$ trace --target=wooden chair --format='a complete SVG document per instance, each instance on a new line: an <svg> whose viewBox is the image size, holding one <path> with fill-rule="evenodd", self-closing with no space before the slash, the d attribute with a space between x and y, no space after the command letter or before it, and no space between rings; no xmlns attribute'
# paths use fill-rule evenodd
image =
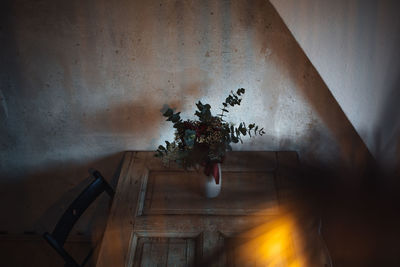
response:
<svg viewBox="0 0 400 267"><path fill-rule="evenodd" d="M65 266L84 266L86 264L93 252L93 248L83 261L81 265L78 264L64 248L65 242L74 225L87 208L91 205L98 196L105 191L112 199L114 195L114 191L111 187L98 171L90 168L89 173L95 180L83 190L83 192L75 199L62 216L58 222L54 230L51 234L46 232L43 236L65 261Z"/></svg>

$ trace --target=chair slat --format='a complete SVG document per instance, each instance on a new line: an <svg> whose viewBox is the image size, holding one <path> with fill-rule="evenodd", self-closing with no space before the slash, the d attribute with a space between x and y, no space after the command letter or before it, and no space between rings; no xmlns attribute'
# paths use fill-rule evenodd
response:
<svg viewBox="0 0 400 267"><path fill-rule="evenodd" d="M95 180L88 185L82 192L71 204L64 213L56 225L52 234L46 233L43 236L49 243L65 260L66 264L73 265L77 264L73 259L63 248L66 240L76 222L85 211L97 198L101 193L106 192L112 199L114 195L114 191L111 187L103 177L97 170L91 169L88 171ZM86 258L83 264L88 260Z"/></svg>

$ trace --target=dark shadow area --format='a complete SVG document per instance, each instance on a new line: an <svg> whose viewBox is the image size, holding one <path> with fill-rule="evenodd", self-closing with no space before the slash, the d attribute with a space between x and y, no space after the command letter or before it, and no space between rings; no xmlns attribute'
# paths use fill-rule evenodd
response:
<svg viewBox="0 0 400 267"><path fill-rule="evenodd" d="M59 267L63 267L64 263L59 256L40 235L24 235L22 236L14 236L10 237L4 236L0 236L0 255L2 258L2 266L13 267L22 267L26 266L33 267L41 267L46 266ZM68 251L78 260L83 260L89 250L92 246L90 239L82 237L78 237L66 242L65 249ZM86 266L90 267L95 266L90 260Z"/></svg>
<svg viewBox="0 0 400 267"><path fill-rule="evenodd" d="M52 232L55 225L70 204L92 180L89 176L88 169L93 168L99 170L112 187L116 188L123 156L123 152L99 159L95 159L87 162L61 163L55 164L44 171L25 177L24 183L1 183L1 194L9 192L14 196L6 198L13 203L4 210L12 220L2 222L7 224L0 237L1 255L4 264L8 263L8 266L50 266L64 266L59 256L44 240L41 236L45 231ZM99 246L109 213L110 199L106 194L102 194L89 208L78 221L74 227L66 244L66 249L78 260L82 260L93 247ZM31 225L30 229L25 230L24 233L6 231L13 228L12 224L19 221L26 225ZM24 257L32 257L29 263L21 257L14 257L17 247L30 250L23 253ZM14 256L6 254L12 252ZM20 224L16 227L19 231ZM30 214L25 213L30 210ZM36 219L32 222L32 218Z"/></svg>
<svg viewBox="0 0 400 267"><path fill-rule="evenodd" d="M45 170L26 176L23 183L2 183L1 188L1 192L2 196L13 204L7 207L5 203L2 204L5 212L12 218L12 221L3 221L2 228L2 232L7 232L14 233L19 230L20 226L14 229L13 221L17 221L24 222L23 225L31 225L31 229L24 229L25 232L41 234L42 232L51 230L68 205L90 181L88 171L89 167L99 170L110 184L115 188L118 176L118 168L121 163L123 153L118 153L104 158L96 159L86 162L71 162L55 163L51 166L47 166ZM103 209L105 203L99 198L101 204L94 205L77 224L75 234L90 235L92 219L91 215L94 215L98 209Z"/></svg>
<svg viewBox="0 0 400 267"><path fill-rule="evenodd" d="M399 144L400 132L400 120L398 103L400 102L400 74L398 78L391 87L390 92L385 96L383 108L376 121L376 128L374 134L374 147L379 163L382 168L386 168L388 172L398 171L400 167L400 153L399 149L400 143Z"/></svg>
<svg viewBox="0 0 400 267"><path fill-rule="evenodd" d="M400 199L398 194L400 187L398 175L389 178L398 182L392 184L390 188L378 187L374 184L359 190L355 190L346 186L346 180L353 179L359 174L340 168L334 171L327 168L318 168L306 166L301 179L308 197L307 203L319 210L323 223L322 231L332 255L334 266L396 266L400 264L400 258L397 253L400 249L397 241L400 236L399 223L400 223L399 208ZM362 177L356 177L356 179L367 181L389 180L388 176L376 168L370 168Z"/></svg>
<svg viewBox="0 0 400 267"><path fill-rule="evenodd" d="M327 166L323 163L316 161L298 166L289 162L280 161L280 169L284 170L284 176L291 178L281 187L280 196L280 201L283 208L283 214L290 214L294 216L303 240L302 244L304 255L308 261L307 267L318 266L353 267L398 266L400 262L400 246L398 242L400 235L400 197L398 193L400 188L399 176L386 177L378 167L370 167L368 171L362 172L363 177L356 177L361 172L354 172L353 168L340 164ZM236 248L240 248L247 240L235 241L233 239L196 266L207 266L219 262ZM366 186L356 189L348 185L348 180L354 179L367 181L371 180L390 179L397 181L390 190L373 186Z"/></svg>
<svg viewBox="0 0 400 267"><path fill-rule="evenodd" d="M333 262L333 266L396 266L400 264L400 257L398 253L400 246L397 241L400 236L400 230L398 226L400 222L400 197L398 193L400 189L399 176L391 174L391 178L376 165L371 165L360 172L341 164L328 166L318 161L303 163L299 171L285 165L284 169L292 173L292 187L287 189L290 193L284 202L295 213L302 223L302 218L314 218L319 224L318 228L326 243ZM392 183L390 188L382 186L378 182L363 183L363 187L355 188L349 185L349 180L370 181L392 180L397 182ZM308 244L311 248L314 244Z"/></svg>

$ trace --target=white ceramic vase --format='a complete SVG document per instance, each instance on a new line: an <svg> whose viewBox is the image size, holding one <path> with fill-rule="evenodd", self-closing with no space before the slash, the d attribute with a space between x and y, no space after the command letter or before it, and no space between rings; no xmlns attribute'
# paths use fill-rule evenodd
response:
<svg viewBox="0 0 400 267"><path fill-rule="evenodd" d="M217 184L215 179L212 173L208 176L205 176L204 174L205 180L205 196L208 198L214 198L218 196L221 190L222 180L221 168L220 163L217 163L219 176L219 183Z"/></svg>

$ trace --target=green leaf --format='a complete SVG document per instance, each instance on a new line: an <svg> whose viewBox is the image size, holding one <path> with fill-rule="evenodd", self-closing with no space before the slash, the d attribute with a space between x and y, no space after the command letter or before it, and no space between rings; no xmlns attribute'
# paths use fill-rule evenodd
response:
<svg viewBox="0 0 400 267"><path fill-rule="evenodd" d="M173 110L170 108L168 108L163 115L165 117L169 117L173 115Z"/></svg>
<svg viewBox="0 0 400 267"><path fill-rule="evenodd" d="M204 107L202 103L199 101L200 102L196 103L196 105L199 111L201 112L202 111Z"/></svg>
<svg viewBox="0 0 400 267"><path fill-rule="evenodd" d="M240 136L240 132L238 128L235 128L236 137L239 137Z"/></svg>
<svg viewBox="0 0 400 267"><path fill-rule="evenodd" d="M174 123L178 122L180 119L180 112L179 112L175 114L174 114L167 119L167 121L172 121Z"/></svg>
<svg viewBox="0 0 400 267"><path fill-rule="evenodd" d="M239 128L239 129L242 134L242 135L246 136L246 132L247 132L246 128Z"/></svg>

